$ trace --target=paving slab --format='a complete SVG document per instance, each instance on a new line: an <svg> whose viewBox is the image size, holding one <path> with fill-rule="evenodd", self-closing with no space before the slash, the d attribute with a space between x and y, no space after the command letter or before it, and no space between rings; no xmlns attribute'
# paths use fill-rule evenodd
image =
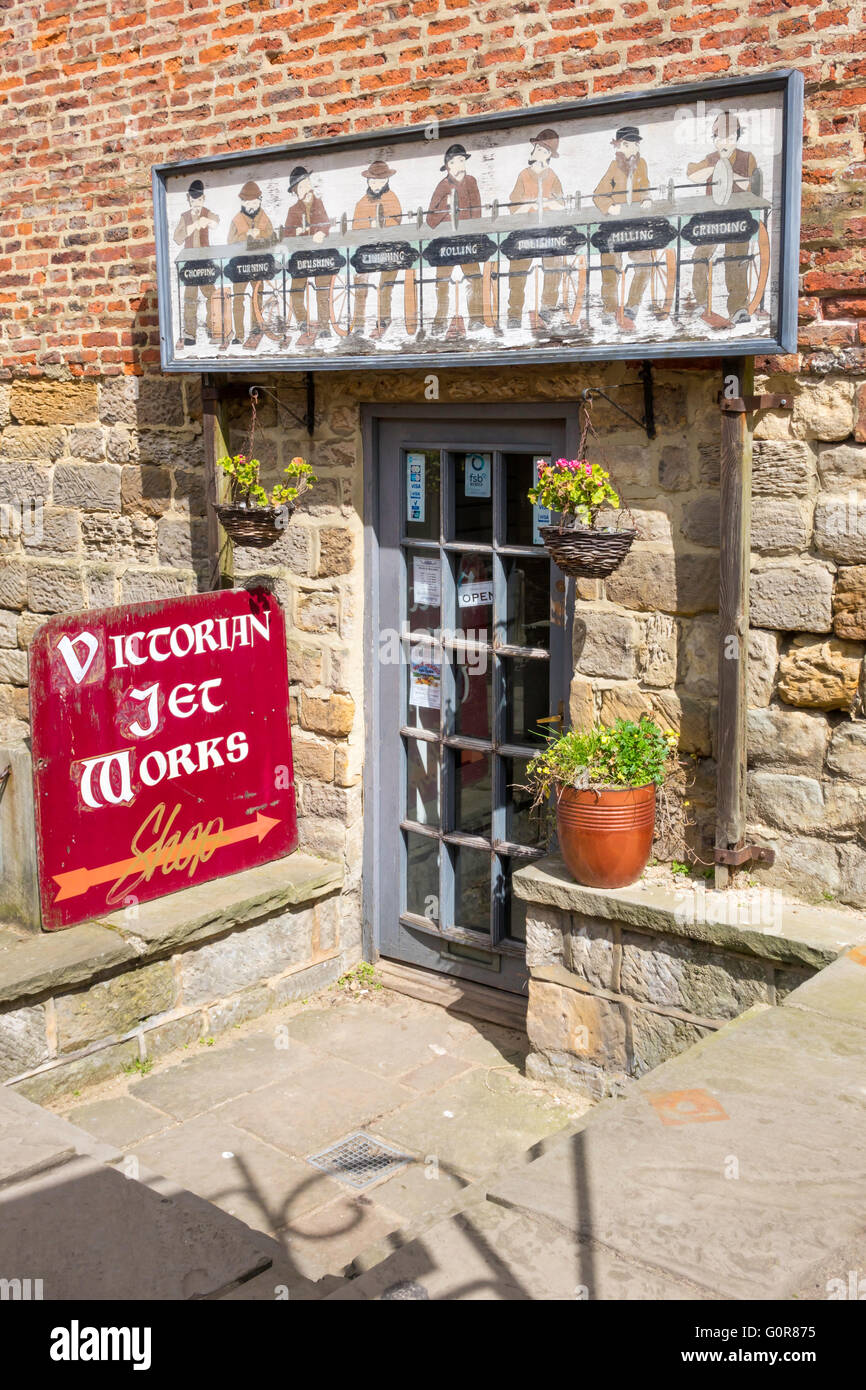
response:
<svg viewBox="0 0 866 1390"><path fill-rule="evenodd" d="M553 1098L537 1093L527 1084L492 1069L471 1071L438 1089L432 1096L422 1096L381 1119L377 1132L387 1141L422 1156L433 1155L441 1166L461 1175L477 1177L526 1150L542 1138L568 1125L570 1112Z"/></svg>
<svg viewBox="0 0 866 1390"><path fill-rule="evenodd" d="M469 1187L468 1180L441 1167L435 1160L426 1162L422 1157L384 1181L365 1190L365 1196L399 1215L403 1222L415 1226L420 1221L427 1221L443 1210L454 1210Z"/></svg>
<svg viewBox="0 0 866 1390"><path fill-rule="evenodd" d="M618 1299L679 1300L708 1296L662 1273L623 1259L611 1251L596 1250L568 1235L545 1219L505 1209L483 1201L438 1224L391 1255L374 1268L329 1294L326 1301L434 1300L441 1301L566 1301L578 1303ZM592 1336L591 1307L586 1310L587 1327L582 1334ZM573 1331L581 1330L579 1307L575 1309Z"/></svg>
<svg viewBox="0 0 866 1390"><path fill-rule="evenodd" d="M129 1095L120 1095L77 1106L67 1112L67 1117L71 1123L75 1124L102 1141L124 1150L173 1123L173 1117Z"/></svg>
<svg viewBox="0 0 866 1390"><path fill-rule="evenodd" d="M391 1212L365 1195L346 1193L326 1206L297 1218L289 1231L280 1233L277 1238L290 1263L300 1275L312 1280L318 1280L328 1275L342 1274L360 1251L384 1241L392 1234L396 1240L401 1223L398 1214Z"/></svg>
<svg viewBox="0 0 866 1390"><path fill-rule="evenodd" d="M132 1095L180 1119L185 1119L272 1081L277 1076L290 1076L301 1070L310 1059L310 1052L297 1042L286 1048L277 1048L274 1032L252 1034L215 1049L200 1049L197 1055L145 1077L129 1086Z"/></svg>
<svg viewBox="0 0 866 1390"><path fill-rule="evenodd" d="M299 1014L286 1025L290 1037L320 1051L353 1063L382 1076L396 1076L437 1056L431 1047L443 1047L450 1022L446 1015L408 1018L393 1015L389 1010L372 1009L365 1005L347 1003L337 1008L315 1009Z"/></svg>
<svg viewBox="0 0 866 1390"><path fill-rule="evenodd" d="M529 1049L527 1038L515 1031L486 1023L480 1023L474 1026L453 1023L448 1031L449 1035L446 1045L449 1052L469 1062L498 1066L508 1062L521 1068Z"/></svg>
<svg viewBox="0 0 866 1390"><path fill-rule="evenodd" d="M269 1262L242 1223L194 1197L167 1196L86 1157L76 1159L0 1191L0 1269L42 1279L45 1300L171 1300L213 1297L266 1268Z"/></svg>
<svg viewBox="0 0 866 1390"><path fill-rule="evenodd" d="M427 1062L400 1076L402 1083L419 1092L428 1092L436 1089L447 1081L467 1070L470 1064L465 1060L446 1055L434 1056L432 1061Z"/></svg>
<svg viewBox="0 0 866 1390"><path fill-rule="evenodd" d="M490 1199L509 1207L549 1218L564 1231L587 1237L624 1256L728 1298L774 1299L787 1296L814 1266L863 1225L866 1188L866 1094L862 1029L803 1010L782 1008L751 1012L643 1078L630 1098L589 1115L581 1132L544 1158L489 1184Z"/></svg>
<svg viewBox="0 0 866 1390"><path fill-rule="evenodd" d="M810 1009L866 1028L866 948L856 948L843 956L788 995L782 1003L786 1007Z"/></svg>
<svg viewBox="0 0 866 1390"><path fill-rule="evenodd" d="M798 1300L831 1301L861 1301L866 1299L866 1219L864 1225L857 1235L841 1244L831 1255L821 1261L809 1271L792 1297Z"/></svg>
<svg viewBox="0 0 866 1390"><path fill-rule="evenodd" d="M223 1118L286 1152L303 1158L404 1104L415 1093L390 1079L374 1075L338 1058L315 1058L282 1080L232 1102L223 1109Z"/></svg>
<svg viewBox="0 0 866 1390"><path fill-rule="evenodd" d="M340 1186L316 1169L228 1123L222 1110L188 1120L164 1134L140 1143L132 1152L146 1167L168 1174L184 1186L255 1229L272 1233L291 1225L297 1215L326 1204L340 1195Z"/></svg>
<svg viewBox="0 0 866 1390"><path fill-rule="evenodd" d="M74 1157L85 1155L108 1163L121 1156L116 1149L101 1143L60 1116L52 1114L6 1087L0 1087L0 1187L65 1163Z"/></svg>
<svg viewBox="0 0 866 1390"><path fill-rule="evenodd" d="M340 1274L314 1278L303 1275L298 1269L295 1261L278 1248L274 1256L273 1263L266 1271L239 1285L226 1294L221 1295L221 1301L232 1302L274 1302L290 1301L294 1303L306 1301L320 1301L344 1285L346 1279Z"/></svg>

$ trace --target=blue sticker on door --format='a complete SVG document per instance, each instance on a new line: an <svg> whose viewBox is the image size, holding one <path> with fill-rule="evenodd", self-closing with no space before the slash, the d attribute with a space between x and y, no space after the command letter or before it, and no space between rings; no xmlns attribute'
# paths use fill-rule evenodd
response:
<svg viewBox="0 0 866 1390"><path fill-rule="evenodd" d="M465 459L465 496L475 498L490 498L491 494L492 454L468 453Z"/></svg>

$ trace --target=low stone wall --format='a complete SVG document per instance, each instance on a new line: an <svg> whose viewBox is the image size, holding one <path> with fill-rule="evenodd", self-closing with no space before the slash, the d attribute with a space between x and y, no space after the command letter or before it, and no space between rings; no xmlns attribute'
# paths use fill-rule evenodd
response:
<svg viewBox="0 0 866 1390"><path fill-rule="evenodd" d="M677 893L639 885L606 893L573 883L559 858L552 856L514 875L515 891L527 904L526 937L530 974L527 1030L532 1049L526 1065L530 1075L572 1086L595 1097L607 1095L679 1053L754 1005L775 1005L864 934L866 922L861 914L798 908L766 893L716 895L690 885Z"/></svg>
<svg viewBox="0 0 866 1390"><path fill-rule="evenodd" d="M341 894L342 878L337 866L299 855L210 884L200 886L95 923L36 937L0 930L0 1080L37 1102L72 1092L175 1049L207 1040L231 1027L328 985L362 957L356 896Z"/></svg>

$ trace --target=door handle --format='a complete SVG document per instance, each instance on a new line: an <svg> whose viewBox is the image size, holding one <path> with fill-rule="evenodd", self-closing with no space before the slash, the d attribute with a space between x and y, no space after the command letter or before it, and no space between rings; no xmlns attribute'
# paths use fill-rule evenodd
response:
<svg viewBox="0 0 866 1390"><path fill-rule="evenodd" d="M557 724L561 730L564 723L564 715L563 702L560 701L558 714L541 718L536 721L538 725L551 724Z"/></svg>

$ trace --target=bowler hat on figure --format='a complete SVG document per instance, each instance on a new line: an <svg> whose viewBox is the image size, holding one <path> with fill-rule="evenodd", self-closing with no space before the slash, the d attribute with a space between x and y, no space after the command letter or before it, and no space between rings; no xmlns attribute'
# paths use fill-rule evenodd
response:
<svg viewBox="0 0 866 1390"><path fill-rule="evenodd" d="M372 162L368 167L361 172L361 177L376 179L387 179L395 174L396 170L382 160L377 160Z"/></svg>
<svg viewBox="0 0 866 1390"><path fill-rule="evenodd" d="M441 167L441 171L447 171L448 164L453 158L461 156L465 158L470 158L463 144L455 143L448 147L445 153L443 165Z"/></svg>
<svg viewBox="0 0 866 1390"><path fill-rule="evenodd" d="M627 125L617 129L614 138L615 142L625 141L634 142L640 142L642 139L639 130L636 126Z"/></svg>
<svg viewBox="0 0 866 1390"><path fill-rule="evenodd" d="M289 183L289 191L292 192L301 182L309 177L309 171L302 166L297 166L290 172Z"/></svg>
<svg viewBox="0 0 866 1390"><path fill-rule="evenodd" d="M556 132L549 128L545 128L537 135L531 138L530 142L530 146L541 145L550 151L551 157L558 157L558 150L559 138Z"/></svg>
<svg viewBox="0 0 866 1390"><path fill-rule="evenodd" d="M242 202L245 202L261 198L261 191L258 185L254 181L250 180L245 183L240 191L240 198Z"/></svg>
<svg viewBox="0 0 866 1390"><path fill-rule="evenodd" d="M188 188L188 196L194 199L200 198L204 196L204 187L203 182L199 179L195 179L190 184Z"/></svg>

